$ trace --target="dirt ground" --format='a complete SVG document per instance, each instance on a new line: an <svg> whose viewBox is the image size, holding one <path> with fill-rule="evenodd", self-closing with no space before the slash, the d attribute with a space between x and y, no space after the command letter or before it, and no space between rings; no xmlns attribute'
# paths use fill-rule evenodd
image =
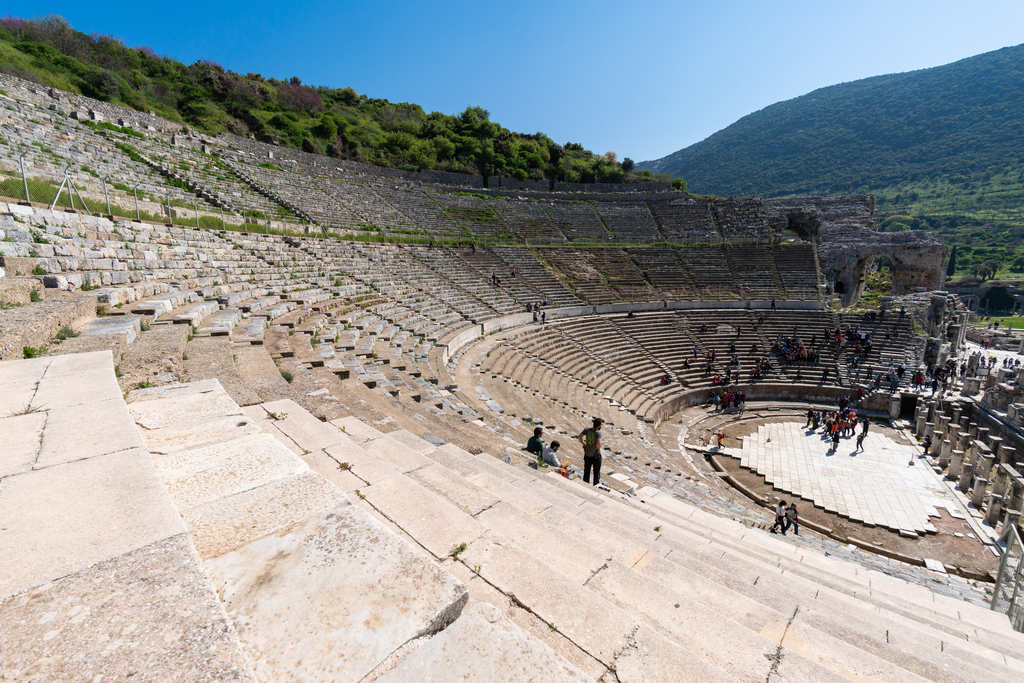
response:
<svg viewBox="0 0 1024 683"><path fill-rule="evenodd" d="M966 521L951 517L941 508L939 517L932 517L929 521L939 532L916 538L904 538L897 533L881 527L871 527L816 507L808 500L798 504L801 518L830 528L843 538L854 537L885 549L913 557L936 559L948 565L960 567L970 572L984 574L998 569L998 559L974 535ZM764 477L741 467L738 459L726 456L717 456L717 460L735 479L758 495L767 496L774 501L779 499L790 500L792 495L775 489L765 481ZM726 447L740 448L742 437L755 432L760 424L772 422L793 422L792 418L751 420L728 426L724 429ZM873 423L872 428L898 441L904 441L903 435L879 423ZM963 537L957 537L953 533L961 533Z"/></svg>

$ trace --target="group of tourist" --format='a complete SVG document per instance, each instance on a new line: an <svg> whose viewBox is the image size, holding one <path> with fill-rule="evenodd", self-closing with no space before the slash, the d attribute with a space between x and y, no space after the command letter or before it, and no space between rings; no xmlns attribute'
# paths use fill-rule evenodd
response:
<svg viewBox="0 0 1024 683"><path fill-rule="evenodd" d="M812 432L816 432L820 425L824 427L823 432L832 442L831 450L835 452L838 448L841 437L853 436L858 423L857 412L848 396L843 396L840 400L838 409L834 411L817 411L810 407L807 413L807 421L804 427L810 427ZM862 431L857 440L856 450L860 450L869 427L868 418L863 418L860 423L862 427Z"/></svg>
<svg viewBox="0 0 1024 683"><path fill-rule="evenodd" d="M809 347L803 341L795 332L791 337L785 337L780 333L772 346L772 352L778 356L788 365L797 362L816 363L820 362L820 352L816 350L816 336L812 336Z"/></svg>
<svg viewBox="0 0 1024 683"><path fill-rule="evenodd" d="M883 322L886 316L886 308L881 308L876 311L866 311L863 317L864 322ZM906 311L905 307L901 307L899 314L899 320L904 320L906 316Z"/></svg>
<svg viewBox="0 0 1024 683"><path fill-rule="evenodd" d="M742 390L735 391L726 391L721 394L712 391L709 397L709 401L713 408L725 410L736 409L742 410L746 402L746 395Z"/></svg>
<svg viewBox="0 0 1024 683"><path fill-rule="evenodd" d="M795 535L799 535L799 515L795 502L787 507L786 501L780 501L776 507L776 515L775 522L770 529L770 533L780 533L784 536L788 530L793 527Z"/></svg>
<svg viewBox="0 0 1024 683"><path fill-rule="evenodd" d="M575 438L581 445L583 449L583 481L597 486L600 482L600 473L602 458L601 428L603 424L603 419L595 417L592 421L592 425L583 430ZM542 438L544 428L539 426L534 429L533 435L527 442L526 451L536 456L538 469L552 467L559 469L563 477L568 477L566 466L558 456L561 445L559 441L555 440L546 445Z"/></svg>

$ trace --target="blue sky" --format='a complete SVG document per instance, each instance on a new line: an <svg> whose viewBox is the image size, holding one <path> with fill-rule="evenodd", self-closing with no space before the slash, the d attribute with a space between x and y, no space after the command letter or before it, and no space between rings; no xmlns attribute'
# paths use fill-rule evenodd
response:
<svg viewBox="0 0 1024 683"><path fill-rule="evenodd" d="M308 85L349 86L368 96L418 103L428 111L456 113L468 106L484 106L496 121L519 133L545 132L560 143L577 141L598 154L610 150L638 161L659 158L702 139L753 111L825 86L871 76L930 67L1024 42L1024 4L1021 0L798 2L619 0L496 3L492 2L262 2L100 2L11 3L3 12L25 17L59 13L81 31L114 34L131 46L143 45L186 63L207 57L232 70L285 78L297 75Z"/></svg>

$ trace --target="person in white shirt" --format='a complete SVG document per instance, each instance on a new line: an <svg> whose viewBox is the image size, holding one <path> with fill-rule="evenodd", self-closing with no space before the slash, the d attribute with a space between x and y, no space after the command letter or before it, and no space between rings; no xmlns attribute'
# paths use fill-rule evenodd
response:
<svg viewBox="0 0 1024 683"><path fill-rule="evenodd" d="M558 468L561 468L561 463L556 454L561 444L557 441L552 441L550 445L543 448L542 456L544 464L550 466Z"/></svg>

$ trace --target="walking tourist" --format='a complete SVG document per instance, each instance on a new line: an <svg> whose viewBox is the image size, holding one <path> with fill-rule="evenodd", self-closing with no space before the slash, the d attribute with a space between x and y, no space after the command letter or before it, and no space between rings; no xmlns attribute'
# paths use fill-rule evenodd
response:
<svg viewBox="0 0 1024 683"><path fill-rule="evenodd" d="M777 504L775 513L776 517L775 522L769 531L772 533L777 533L777 530L782 532L783 536L785 533L786 507L786 501L781 501Z"/></svg>
<svg viewBox="0 0 1024 683"><path fill-rule="evenodd" d="M799 535L799 519L797 507L794 502L786 511L786 518L785 527L782 534L785 535L785 531L791 526L793 527L795 535Z"/></svg>

